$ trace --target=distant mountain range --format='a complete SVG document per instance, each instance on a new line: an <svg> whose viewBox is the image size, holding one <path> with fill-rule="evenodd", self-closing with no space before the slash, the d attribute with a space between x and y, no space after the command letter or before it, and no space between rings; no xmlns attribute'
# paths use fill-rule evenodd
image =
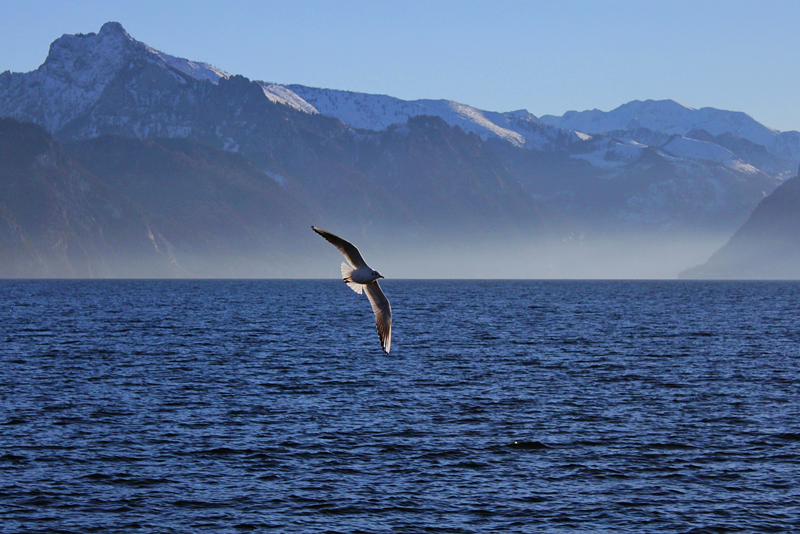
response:
<svg viewBox="0 0 800 534"><path fill-rule="evenodd" d="M772 131L743 113L706 108L695 110L671 101L630 102L610 112L591 111L538 118L524 110L505 113L489 112L451 101L404 101L393 97L247 80L205 64L167 55L131 38L120 24L109 22L96 34L63 36L52 43L46 61L34 72L0 74L0 136L0 222L1 276L322 276L307 229L312 223L349 236L395 263L400 277L412 275L420 261L437 267L437 277L470 276L507 277L669 277L706 259L746 221L756 206L794 172L800 159L800 133Z"/></svg>

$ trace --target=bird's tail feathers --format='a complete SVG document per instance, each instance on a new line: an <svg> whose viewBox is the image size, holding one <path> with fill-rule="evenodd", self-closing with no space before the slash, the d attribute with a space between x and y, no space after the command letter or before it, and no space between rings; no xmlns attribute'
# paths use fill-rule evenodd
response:
<svg viewBox="0 0 800 534"><path fill-rule="evenodd" d="M352 290L359 294L362 294L364 286L360 284L353 281L351 276L354 270L348 263L342 261L341 268L342 278Z"/></svg>

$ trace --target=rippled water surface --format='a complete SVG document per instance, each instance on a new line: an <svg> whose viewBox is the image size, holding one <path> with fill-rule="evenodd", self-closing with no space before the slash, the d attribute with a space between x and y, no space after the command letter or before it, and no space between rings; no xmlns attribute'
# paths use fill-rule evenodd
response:
<svg viewBox="0 0 800 534"><path fill-rule="evenodd" d="M800 283L416 281L389 281L382 284L394 307L393 353L383 356L368 303L338 281L0 281L0 532L344 532L792 532L800 527Z"/></svg>

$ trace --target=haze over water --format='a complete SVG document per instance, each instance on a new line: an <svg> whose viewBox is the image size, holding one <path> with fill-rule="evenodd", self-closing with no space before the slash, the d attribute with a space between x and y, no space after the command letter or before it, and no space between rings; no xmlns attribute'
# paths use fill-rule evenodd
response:
<svg viewBox="0 0 800 534"><path fill-rule="evenodd" d="M339 281L0 281L3 320L0 324L0 519L4 532L566 532L784 532L800 528L800 336L798 326L800 284L788 282L382 281L394 311L392 355L382 355L369 305Z"/></svg>

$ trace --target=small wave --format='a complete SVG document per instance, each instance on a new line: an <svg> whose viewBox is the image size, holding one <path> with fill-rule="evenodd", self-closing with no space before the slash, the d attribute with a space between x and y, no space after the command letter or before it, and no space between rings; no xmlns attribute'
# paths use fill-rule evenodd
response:
<svg viewBox="0 0 800 534"><path fill-rule="evenodd" d="M16 417L12 417L6 421L2 423L0 423L0 425L20 425L28 423L25 419Z"/></svg>
<svg viewBox="0 0 800 534"><path fill-rule="evenodd" d="M537 441L528 441L516 440L508 444L509 448L525 450L541 450L548 449L551 447L541 442Z"/></svg>
<svg viewBox="0 0 800 534"><path fill-rule="evenodd" d="M182 499L172 502L173 506L180 508L196 509L200 510L203 509L207 509L222 508L228 506L222 503L205 501L193 500L186 500Z"/></svg>
<svg viewBox="0 0 800 534"><path fill-rule="evenodd" d="M692 450L698 447L682 443L678 443L666 442L664 443L654 443L645 445L647 448L663 450Z"/></svg>

